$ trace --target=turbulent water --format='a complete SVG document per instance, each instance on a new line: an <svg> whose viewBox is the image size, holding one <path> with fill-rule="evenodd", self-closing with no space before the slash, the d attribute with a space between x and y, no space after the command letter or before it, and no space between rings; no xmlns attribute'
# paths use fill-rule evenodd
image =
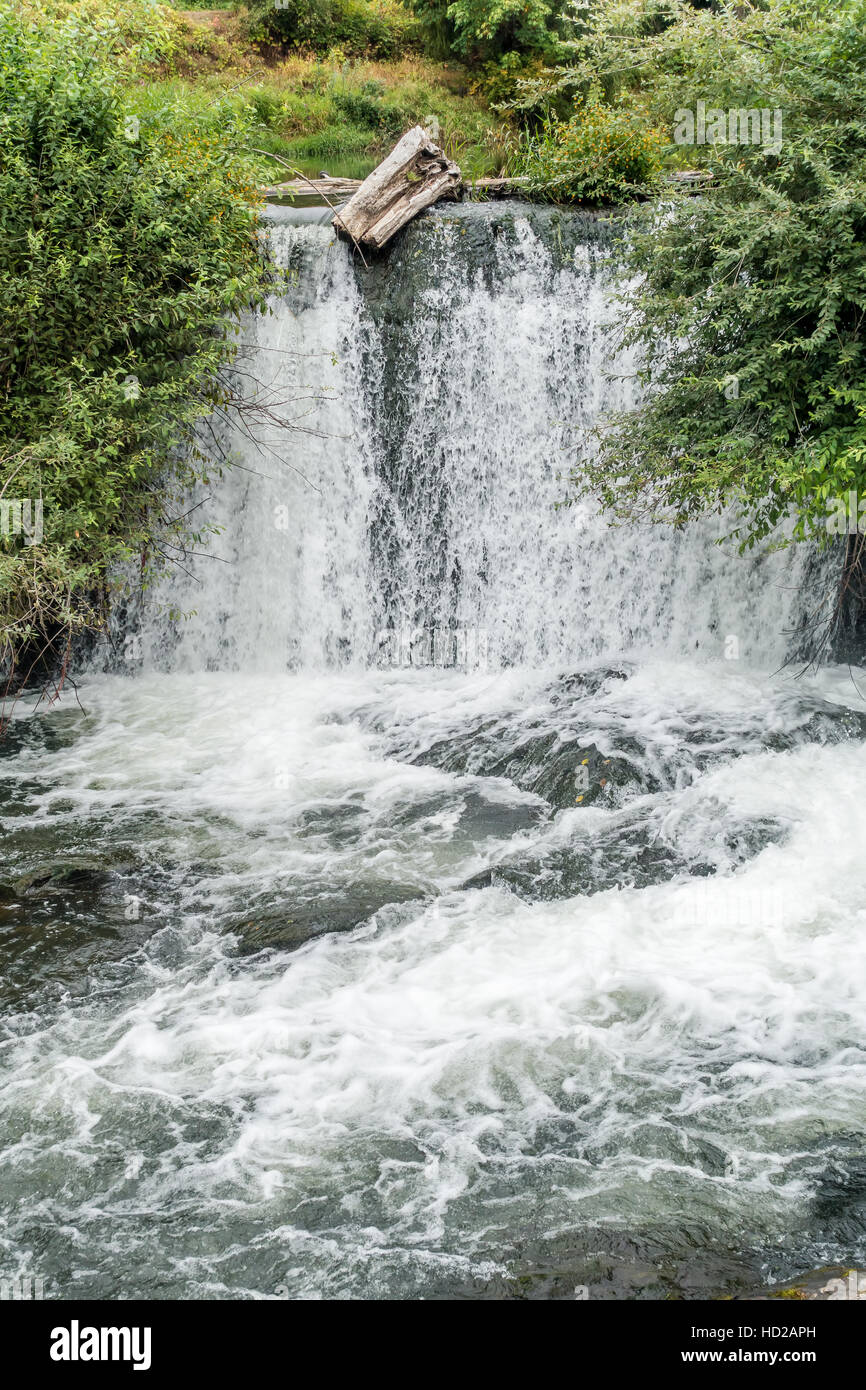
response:
<svg viewBox="0 0 866 1390"><path fill-rule="evenodd" d="M598 413L628 401L630 364L610 355L610 229L588 218L512 207L444 210L412 226L383 265L355 266L324 224L276 224L270 238L294 281L270 318L245 325L244 369L272 419L226 441L241 466L212 482L206 516L220 528L208 551L125 619L106 664L48 713L22 707L0 756L3 975L0 1275L40 1274L53 1297L438 1298L715 1296L786 1278L820 1263L866 1261L866 864L860 850L866 830L866 680L836 668L800 680L782 664L824 581L796 550L748 560L714 544L718 523L680 534L608 528L586 507L556 507Z"/></svg>

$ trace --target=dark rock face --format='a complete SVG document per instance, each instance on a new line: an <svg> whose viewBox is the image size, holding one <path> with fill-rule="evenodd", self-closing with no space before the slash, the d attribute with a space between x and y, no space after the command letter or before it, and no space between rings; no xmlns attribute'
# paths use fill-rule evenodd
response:
<svg viewBox="0 0 866 1390"><path fill-rule="evenodd" d="M110 881L111 875L103 869L75 864L56 863L22 876L12 886L12 892L21 898L42 899L48 897L61 897L68 894L86 897L99 893Z"/></svg>
<svg viewBox="0 0 866 1390"><path fill-rule="evenodd" d="M837 566L835 586L831 589L826 601L831 613L828 647L831 659L841 663L866 664L866 574L860 548L861 536L852 536L832 547Z"/></svg>
<svg viewBox="0 0 866 1390"><path fill-rule="evenodd" d="M573 834L567 843L532 853L509 855L463 884L467 888L504 886L528 901L563 899L615 889L640 888L666 882L680 874L695 877L708 877L716 872L717 865L691 853L661 832L658 811L639 805L604 825L595 824ZM729 869L746 863L769 844L783 842L789 831L785 824L764 819L725 825L716 853L723 852Z"/></svg>
<svg viewBox="0 0 866 1390"><path fill-rule="evenodd" d="M441 386L430 378L431 364L445 362L450 354L451 318L469 283L494 294L501 288L503 260L513 246L516 254L527 222L547 252L545 278L538 291L554 293L557 274L579 252L591 263L609 261L613 240L610 223L592 215L526 204L471 204L439 205L397 235L385 258L375 259L366 266L356 259L353 269L375 340L363 368L376 399L376 452L379 486L371 507L369 522L372 565L382 591L383 628L399 622L404 609L413 615L413 623L423 628L440 626L429 608L431 594L441 596L443 609L456 602L463 577L447 542L449 506L446 463L440 441L435 436L437 416L429 418L430 435L418 438L417 400ZM409 594L396 581L405 517L422 517L425 528L439 543L427 546ZM576 361L585 349L575 344Z"/></svg>

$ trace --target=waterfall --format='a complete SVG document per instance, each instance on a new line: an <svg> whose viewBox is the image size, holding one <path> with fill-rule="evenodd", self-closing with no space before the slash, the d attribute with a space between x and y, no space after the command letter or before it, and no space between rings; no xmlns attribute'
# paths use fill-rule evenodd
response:
<svg viewBox="0 0 866 1390"><path fill-rule="evenodd" d="M269 231L272 254L292 275L288 292L272 304L272 316L244 324L241 385L276 418L224 441L236 465L208 489L204 513L220 532L205 554L170 579L159 598L188 617L167 637L163 611L144 626L148 663L172 669L295 670L354 664L571 665L612 653L653 651L779 664L800 618L806 548L744 559L724 536L725 518L712 518L681 532L645 525L611 528L589 501L568 506L568 477L600 416L634 402L634 364L613 352L612 229L589 215L516 205L451 206L412 225L388 258L366 268L327 225L276 213Z"/></svg>
<svg viewBox="0 0 866 1390"><path fill-rule="evenodd" d="M802 615L829 577L800 547L756 558L717 544L719 519L684 530L611 526L588 505L564 506L567 474L603 413L631 400L633 365L612 352L612 228L580 213L495 204L441 209L411 225L386 257L364 267L322 222L276 215L267 234L290 279L268 316L245 322L236 373L250 404L190 505L216 531L209 544L116 618L122 661L75 675L56 704L16 718L0 752L2 977L0 1205L6 1268L44 1278L47 1297L320 1299L729 1297L829 1264L866 1266L862 1124L866 1066L866 703L846 667L800 676L783 663Z"/></svg>

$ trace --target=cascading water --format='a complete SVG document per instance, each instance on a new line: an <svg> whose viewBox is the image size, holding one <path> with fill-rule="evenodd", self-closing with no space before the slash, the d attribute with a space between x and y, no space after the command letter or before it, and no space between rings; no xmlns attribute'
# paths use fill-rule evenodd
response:
<svg viewBox="0 0 866 1390"><path fill-rule="evenodd" d="M5 849L0 922L7 948L0 1080L5 1110L0 1273L36 1272L56 1296L318 1297L565 1296L715 1296L833 1261L866 1261L864 975L866 707L846 669L798 681L778 670L823 579L799 549L753 560L714 544L718 523L673 536L660 529L610 529L585 506L560 507L567 473L600 412L629 399L629 366L608 352L610 229L580 214L495 205L441 210L410 227L384 262L360 267L326 225L275 217L271 244L295 275L272 317L246 325L242 369L273 421L226 441L238 466L211 482L207 516L221 529L208 549L141 604L117 674L84 676L76 700L16 722L0 758L0 807Z"/></svg>
<svg viewBox="0 0 866 1390"><path fill-rule="evenodd" d="M145 629L149 659L174 669L283 670L403 657L430 658L438 636L443 656L476 655L494 666L573 662L634 648L722 657L730 635L741 658L779 663L799 618L805 552L771 556L756 564L712 543L725 531L719 520L677 535L652 526L613 532L588 504L563 509L567 475L599 414L631 403L632 367L609 353L611 230L591 217L532 208L519 215L493 207L458 207L414 225L386 262L355 271L329 225L277 223L270 236L275 256L296 278L295 288L273 317L249 326L243 368L260 383L254 392L283 422L232 441L240 468L221 483L211 515L224 534L210 556L172 579L167 602L198 617L183 623L176 647L168 652L161 613Z"/></svg>

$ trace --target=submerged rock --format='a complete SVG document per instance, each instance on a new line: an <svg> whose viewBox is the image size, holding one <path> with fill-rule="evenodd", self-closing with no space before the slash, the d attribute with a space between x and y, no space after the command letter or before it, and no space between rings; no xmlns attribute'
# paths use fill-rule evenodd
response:
<svg viewBox="0 0 866 1390"><path fill-rule="evenodd" d="M417 886L388 883L374 884L353 885L340 891L285 899L277 903L272 902L225 920L222 928L237 938L241 954L245 955L265 949L292 950L319 936L334 932L348 932L365 923L384 908L393 906L398 909L405 903L420 904Z"/></svg>
<svg viewBox="0 0 866 1390"><path fill-rule="evenodd" d="M111 882L112 875L106 870L76 863L55 863L34 870L18 878L11 886L13 893L20 898L30 898L71 893L80 894L98 894Z"/></svg>
<svg viewBox="0 0 866 1390"><path fill-rule="evenodd" d="M509 855L469 878L463 888L506 887L528 901L546 901L602 892L614 888L638 889L669 881L678 875L704 879L720 871L718 861L690 850L683 842L661 836L657 817L638 810L604 825L594 824L584 832L577 828L568 842L543 845ZM770 844L783 842L790 830L786 824L763 817L726 826L720 834L717 852L724 854L724 869L730 871L749 861Z"/></svg>
<svg viewBox="0 0 866 1390"><path fill-rule="evenodd" d="M577 1301L661 1299L690 1300L734 1297L755 1281L756 1272L754 1259L721 1249L698 1247L687 1227L677 1230L660 1230L639 1234L602 1228L585 1229L534 1241L516 1249L506 1261L509 1271L486 1280L471 1280L447 1296L472 1300Z"/></svg>

